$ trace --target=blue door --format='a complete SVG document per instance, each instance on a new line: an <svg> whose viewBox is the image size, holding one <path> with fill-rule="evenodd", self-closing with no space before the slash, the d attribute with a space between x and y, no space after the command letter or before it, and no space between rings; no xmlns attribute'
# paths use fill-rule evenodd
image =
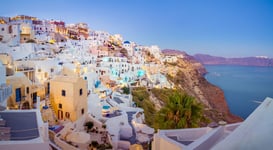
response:
<svg viewBox="0 0 273 150"><path fill-rule="evenodd" d="M15 92L16 94L16 102L20 102L21 100L21 88L17 88Z"/></svg>

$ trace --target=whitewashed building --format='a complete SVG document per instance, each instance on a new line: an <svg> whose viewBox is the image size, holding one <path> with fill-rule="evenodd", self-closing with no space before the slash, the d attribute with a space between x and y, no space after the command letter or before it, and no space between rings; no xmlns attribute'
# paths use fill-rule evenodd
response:
<svg viewBox="0 0 273 150"><path fill-rule="evenodd" d="M58 64L58 61L53 59L47 59L45 60L33 60L29 61L32 62L35 66L35 82L42 84L43 84L50 79L52 79L55 75L60 74L60 73L62 66Z"/></svg>
<svg viewBox="0 0 273 150"><path fill-rule="evenodd" d="M111 35L107 32L103 31L97 31L91 30L93 31L90 31L88 39L90 42L90 48L93 47L95 47L100 46L104 44L104 42L108 41L108 40L110 36Z"/></svg>
<svg viewBox="0 0 273 150"><path fill-rule="evenodd" d="M177 60L177 56L171 55L166 55L165 57L164 55L163 62L173 63L176 63L178 59Z"/></svg>
<svg viewBox="0 0 273 150"><path fill-rule="evenodd" d="M0 24L0 41L1 43L5 43L11 45L16 45L20 43L20 25L16 24Z"/></svg>
<svg viewBox="0 0 273 150"><path fill-rule="evenodd" d="M161 58L162 53L161 52L160 48L156 45L151 45L153 46L147 47L148 52L151 52L149 53L155 57L155 58L160 60Z"/></svg>
<svg viewBox="0 0 273 150"><path fill-rule="evenodd" d="M128 52L128 56L133 56L134 52L134 50L133 43L132 43L129 41L124 41L123 44L123 49L124 47L127 51Z"/></svg>

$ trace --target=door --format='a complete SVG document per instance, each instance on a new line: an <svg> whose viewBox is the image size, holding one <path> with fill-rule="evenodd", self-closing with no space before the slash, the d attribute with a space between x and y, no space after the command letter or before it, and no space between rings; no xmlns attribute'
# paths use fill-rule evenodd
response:
<svg viewBox="0 0 273 150"><path fill-rule="evenodd" d="M36 103L37 101L37 92L33 93L33 103Z"/></svg>
<svg viewBox="0 0 273 150"><path fill-rule="evenodd" d="M21 88L17 88L15 92L16 96L16 102L20 102L21 100Z"/></svg>
<svg viewBox="0 0 273 150"><path fill-rule="evenodd" d="M58 110L58 118L59 120L63 120L63 111L62 110Z"/></svg>
<svg viewBox="0 0 273 150"><path fill-rule="evenodd" d="M46 83L48 84L47 89L47 94L50 94L50 82Z"/></svg>

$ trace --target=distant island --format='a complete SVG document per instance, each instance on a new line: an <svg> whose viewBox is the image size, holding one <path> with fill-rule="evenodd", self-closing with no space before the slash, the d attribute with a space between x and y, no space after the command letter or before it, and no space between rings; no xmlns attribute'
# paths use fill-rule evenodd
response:
<svg viewBox="0 0 273 150"><path fill-rule="evenodd" d="M273 58L269 58L264 56L248 57L236 58L229 58L214 56L203 54L197 54L193 56L196 60L203 64L208 65L234 65L251 66L260 66L273 67Z"/></svg>

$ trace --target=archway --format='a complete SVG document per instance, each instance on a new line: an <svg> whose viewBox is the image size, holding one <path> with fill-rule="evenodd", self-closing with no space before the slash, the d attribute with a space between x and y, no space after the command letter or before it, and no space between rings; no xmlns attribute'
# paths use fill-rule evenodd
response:
<svg viewBox="0 0 273 150"><path fill-rule="evenodd" d="M26 103L25 101L22 105L22 109L30 109L30 105L28 101Z"/></svg>

